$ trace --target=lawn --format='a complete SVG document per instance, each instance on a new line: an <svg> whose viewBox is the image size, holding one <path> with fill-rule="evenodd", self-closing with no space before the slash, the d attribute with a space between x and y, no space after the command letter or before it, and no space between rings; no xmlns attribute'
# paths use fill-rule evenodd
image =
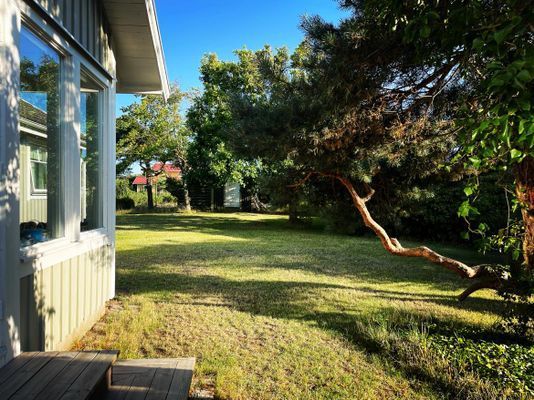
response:
<svg viewBox="0 0 534 400"><path fill-rule="evenodd" d="M193 389L198 397L230 399L345 399L492 398L494 388L468 371L452 367L430 350L433 333L448 334L454 330L485 332L497 321L501 302L490 292L479 292L462 304L455 298L467 285L448 271L423 261L389 256L374 237L352 237L326 233L316 228L291 227L284 216L197 213L193 214L127 214L117 216L117 298L110 303L107 314L75 347L80 348L118 348L124 358L196 356L197 360ZM443 245L437 247L446 254L472 260L477 254Z"/></svg>

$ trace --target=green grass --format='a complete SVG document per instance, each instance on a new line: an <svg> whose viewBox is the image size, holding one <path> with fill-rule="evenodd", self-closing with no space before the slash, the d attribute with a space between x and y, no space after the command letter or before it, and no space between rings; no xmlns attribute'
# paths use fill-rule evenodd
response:
<svg viewBox="0 0 534 400"><path fill-rule="evenodd" d="M375 239L328 234L316 229L291 228L283 216L199 213L195 214L127 214L118 216L117 239L117 299L111 303L107 315L77 344L77 348L118 348L124 358L196 356L197 360L193 390L224 399L346 399L489 398L498 396L494 387L468 371L452 367L428 349L428 330L450 332L456 329L488 332L497 319L502 304L490 291L479 292L462 304L455 299L467 284L444 269L424 261L389 256ZM447 255L472 260L478 256L467 250L442 245L436 247Z"/></svg>

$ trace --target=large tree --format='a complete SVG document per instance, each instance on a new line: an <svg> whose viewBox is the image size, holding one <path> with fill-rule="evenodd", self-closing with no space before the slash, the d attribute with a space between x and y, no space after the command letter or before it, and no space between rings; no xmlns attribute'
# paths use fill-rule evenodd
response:
<svg viewBox="0 0 534 400"><path fill-rule="evenodd" d="M142 95L137 98L140 100L122 109L123 113L117 120L117 167L118 171L127 169L134 163L138 164L147 181L147 200L148 208L154 208L152 184L155 177L164 172L163 167L155 172L152 167L155 162L160 162L164 164L168 162L176 162L181 168L186 169L186 148L188 144L188 132L185 128L180 112L180 106L184 95L177 87L173 85L170 96L166 101L162 96L150 95Z"/></svg>
<svg viewBox="0 0 534 400"><path fill-rule="evenodd" d="M279 62L280 54L266 50L255 55L264 93L260 97L255 93L232 91L230 135L236 151L253 153L257 157L289 159L303 175L294 186L299 187L313 178L332 180L346 190L364 222L379 238L386 250L395 255L425 258L475 282L462 294L461 299L481 288L501 288L514 282L508 271L485 265L473 266L441 255L427 247L406 248L377 222L369 210L368 204L377 192L387 193L390 188L409 187L414 180L431 179L445 173L471 173L475 176L483 171L493 170L504 175L514 170L517 197L523 213L523 272L532 271L530 252L532 247L532 152L534 131L530 112L532 91L532 12L524 3L513 1L437 1L341 1L352 14L336 26L315 17L304 20L305 40L293 57ZM466 202L459 211L463 217L476 208ZM449 172L439 167L457 160ZM476 190L471 185L465 192Z"/></svg>
<svg viewBox="0 0 534 400"><path fill-rule="evenodd" d="M253 52L246 50L240 50L235 52L240 62L236 63L222 61L214 54L210 54L204 57L201 64L200 77L203 84L203 91L194 96L187 113L187 124L192 133L191 140L188 150L188 156L190 168L187 180L208 187L222 187L229 181L238 182L249 190L254 191L258 175L262 168L262 164L254 157L243 156L239 157L229 146L228 128L233 122L229 94L238 92L255 93L261 92L254 61Z"/></svg>

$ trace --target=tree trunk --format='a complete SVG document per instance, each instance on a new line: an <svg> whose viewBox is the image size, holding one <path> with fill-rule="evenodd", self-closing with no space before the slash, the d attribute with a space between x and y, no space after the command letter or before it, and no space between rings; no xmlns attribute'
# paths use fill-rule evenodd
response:
<svg viewBox="0 0 534 400"><path fill-rule="evenodd" d="M296 191L297 190L292 190L291 196L289 202L289 222L293 224L295 224L299 222L298 215L298 195Z"/></svg>
<svg viewBox="0 0 534 400"><path fill-rule="evenodd" d="M184 180L183 186L184 192L184 209L187 211L191 211L190 199L188 187Z"/></svg>
<svg viewBox="0 0 534 400"><path fill-rule="evenodd" d="M534 157L528 156L516 167L516 195L521 205L521 211L524 227L523 249L524 259L524 264L527 271L534 271Z"/></svg>
<svg viewBox="0 0 534 400"><path fill-rule="evenodd" d="M147 194L147 203L148 209L154 209L154 202L153 195L152 186L149 182L146 186Z"/></svg>

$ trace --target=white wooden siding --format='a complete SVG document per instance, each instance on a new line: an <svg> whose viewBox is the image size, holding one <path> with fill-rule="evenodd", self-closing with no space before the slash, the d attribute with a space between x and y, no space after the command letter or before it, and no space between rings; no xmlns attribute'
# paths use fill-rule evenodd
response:
<svg viewBox="0 0 534 400"><path fill-rule="evenodd" d="M49 14L55 18L66 30L70 32L77 41L97 60L110 72L112 68L109 57L111 52L109 36L109 27L105 17L101 0L33 0L47 10Z"/></svg>

